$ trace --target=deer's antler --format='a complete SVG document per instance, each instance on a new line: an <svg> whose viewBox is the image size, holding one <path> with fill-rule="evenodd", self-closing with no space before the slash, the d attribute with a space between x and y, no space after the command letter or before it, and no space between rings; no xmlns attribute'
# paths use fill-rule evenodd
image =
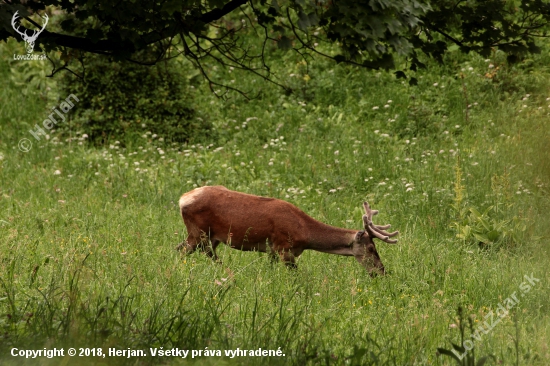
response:
<svg viewBox="0 0 550 366"><path fill-rule="evenodd" d="M391 233L384 231L392 226L390 225L374 225L372 221L372 216L378 214L379 210L372 210L366 200L363 204L366 213L363 217L364 227L367 232L373 236L387 243L393 244L397 243L397 239L390 239L388 238L393 237L400 233L397 231Z"/></svg>

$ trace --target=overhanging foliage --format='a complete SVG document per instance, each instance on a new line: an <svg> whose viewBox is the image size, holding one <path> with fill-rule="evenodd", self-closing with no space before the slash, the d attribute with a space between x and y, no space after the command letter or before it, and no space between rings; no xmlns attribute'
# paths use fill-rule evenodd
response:
<svg viewBox="0 0 550 366"><path fill-rule="evenodd" d="M507 52L509 61L515 61L527 54L540 51L535 43L536 37L545 37L550 17L550 2L539 0L366 0L353 1L217 0L198 1L194 0L136 1L55 0L17 1L4 0L0 7L0 41L12 37L22 40L11 25L13 15L17 10L28 22L19 29L31 31L40 25L32 20L32 14L45 12L63 17L59 27L44 30L36 43L46 51L57 49L63 52L64 65L56 65L54 72L67 66L71 59L82 59L82 52L105 54L116 59L131 59L137 51L149 50L149 58L133 61L150 64L182 54L192 61L213 86L219 83L210 79L203 66L208 58L224 65L247 70L278 84L265 58L266 45L276 43L280 49L292 49L306 56L321 55L335 60L374 69L395 69L394 55L407 56L411 71L424 66L419 60L419 55L425 54L440 61L450 45L455 45L465 52L473 51L485 56L497 49ZM250 49L242 40L251 35L251 31L264 38L264 45L259 51ZM405 70L397 70L397 77L406 77ZM336 45L338 49L323 47L324 43Z"/></svg>

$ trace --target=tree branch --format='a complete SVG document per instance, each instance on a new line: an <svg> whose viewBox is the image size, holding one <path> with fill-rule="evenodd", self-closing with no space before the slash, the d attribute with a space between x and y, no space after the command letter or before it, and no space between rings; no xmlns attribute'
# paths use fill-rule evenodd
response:
<svg viewBox="0 0 550 366"><path fill-rule="evenodd" d="M232 0L227 3L220 9L216 8L204 14L199 18L203 23L207 24L211 22L219 19L242 5L246 4L249 0Z"/></svg>
<svg viewBox="0 0 550 366"><path fill-rule="evenodd" d="M140 36L142 42L116 41L108 39L95 42L87 38L73 36L51 32L44 30L39 39L43 43L51 43L59 46L82 50L93 53L104 54L111 54L117 51L126 50L132 53L138 50L134 47L136 43L142 44L143 48L151 44L158 42L167 38L172 38L186 30L178 26L172 25L160 30L155 30ZM221 8L216 8L201 15L198 19L201 23L207 24L217 20L231 12L240 6L246 4L248 0L231 0ZM28 30L26 27L20 27L24 31Z"/></svg>

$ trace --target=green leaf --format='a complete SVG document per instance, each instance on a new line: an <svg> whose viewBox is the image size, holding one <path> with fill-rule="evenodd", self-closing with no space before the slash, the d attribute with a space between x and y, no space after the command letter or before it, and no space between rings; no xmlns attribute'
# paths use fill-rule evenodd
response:
<svg viewBox="0 0 550 366"><path fill-rule="evenodd" d="M469 225L465 225L462 229L462 233L463 239L468 239L466 238L470 237L471 231L471 227Z"/></svg>
<svg viewBox="0 0 550 366"><path fill-rule="evenodd" d="M75 23L74 19L66 19L60 23L62 30L66 32L73 32L76 26Z"/></svg>
<svg viewBox="0 0 550 366"><path fill-rule="evenodd" d="M405 73L406 72L404 72L400 70L399 70L394 73L395 74L397 79L404 78L402 79L406 79L407 77Z"/></svg>
<svg viewBox="0 0 550 366"><path fill-rule="evenodd" d="M332 58L337 62L335 63L338 63L345 62L346 60L345 56L341 55L337 55Z"/></svg>
<svg viewBox="0 0 550 366"><path fill-rule="evenodd" d="M208 3L211 8L222 8L225 4L226 3L222 0L208 0ZM181 1L176 1L176 2L181 4Z"/></svg>
<svg viewBox="0 0 550 366"><path fill-rule="evenodd" d="M461 362L457 355L453 352L452 351L441 348L437 348L437 351L441 354L448 356L452 358L460 365L461 365Z"/></svg>
<svg viewBox="0 0 550 366"><path fill-rule="evenodd" d="M287 50L291 48L292 48L292 42L288 37L284 36L282 36L277 43L278 47L279 48L283 50Z"/></svg>
<svg viewBox="0 0 550 366"><path fill-rule="evenodd" d="M480 233L476 233L474 232L473 234L476 239L480 242L487 244L493 242L485 235Z"/></svg>
<svg viewBox="0 0 550 366"><path fill-rule="evenodd" d="M499 239L500 235L499 231L493 230L488 233L487 232L487 237L491 242L495 242Z"/></svg>
<svg viewBox="0 0 550 366"><path fill-rule="evenodd" d="M467 351L466 350L463 346L452 343L451 344L455 350L456 350L463 353Z"/></svg>
<svg viewBox="0 0 550 366"><path fill-rule="evenodd" d="M162 6L162 11L164 11L168 13L168 14L172 14L177 11L180 11L182 7L182 4L180 0L166 0ZM214 2L215 3L220 3L224 3L219 1L214 0L214 1L209 0L209 5L212 6Z"/></svg>
<svg viewBox="0 0 550 366"><path fill-rule="evenodd" d="M298 20L297 22L298 26L300 29L306 31L309 26L309 19L304 12L299 12L298 15Z"/></svg>
<svg viewBox="0 0 550 366"><path fill-rule="evenodd" d="M490 206L483 212L482 216L484 216L484 217L488 215L491 210L492 210L494 206Z"/></svg>
<svg viewBox="0 0 550 366"><path fill-rule="evenodd" d="M485 230L490 231L492 230L492 228L489 222L486 218L482 217L481 216L478 220L479 223L481 223Z"/></svg>
<svg viewBox="0 0 550 366"><path fill-rule="evenodd" d="M469 209L472 214L477 218L481 218L482 215L481 214L478 210L472 207L469 208Z"/></svg>

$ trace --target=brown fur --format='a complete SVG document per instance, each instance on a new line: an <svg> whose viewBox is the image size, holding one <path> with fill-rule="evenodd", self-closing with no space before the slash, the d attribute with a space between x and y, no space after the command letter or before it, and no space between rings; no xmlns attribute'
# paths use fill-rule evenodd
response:
<svg viewBox="0 0 550 366"><path fill-rule="evenodd" d="M189 253L199 248L216 260L215 250L221 241L233 248L248 251L256 250L270 253L274 258L278 254L281 260L291 267L295 267L295 259L306 249L348 256L353 256L371 272L376 271L383 274L384 270L371 236L367 231L350 230L330 226L313 219L295 206L285 201L252 195L229 190L222 186L205 186L186 193L180 198L180 211L188 232L188 239L177 247Z"/></svg>

